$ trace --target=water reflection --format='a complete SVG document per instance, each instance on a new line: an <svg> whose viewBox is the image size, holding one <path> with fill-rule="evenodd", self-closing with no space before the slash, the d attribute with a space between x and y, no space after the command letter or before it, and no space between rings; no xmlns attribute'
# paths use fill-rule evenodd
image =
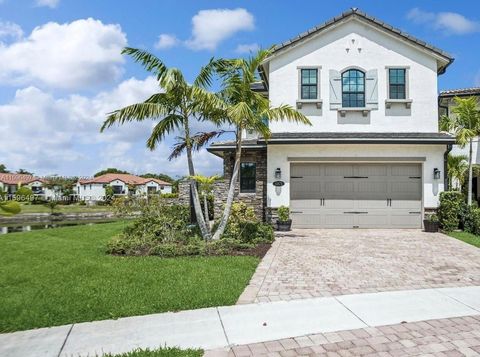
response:
<svg viewBox="0 0 480 357"><path fill-rule="evenodd" d="M37 230L50 229L54 228L72 226L86 225L90 225L113 222L110 220L97 220L95 221L73 221L51 222L29 222L7 225L9 226L0 226L0 235L5 234L19 232L27 232Z"/></svg>

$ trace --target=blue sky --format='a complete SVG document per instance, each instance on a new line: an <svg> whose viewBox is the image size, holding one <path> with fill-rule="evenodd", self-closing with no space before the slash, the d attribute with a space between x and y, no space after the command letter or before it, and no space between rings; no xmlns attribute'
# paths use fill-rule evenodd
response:
<svg viewBox="0 0 480 357"><path fill-rule="evenodd" d="M104 134L97 133L104 114L119 107L143 99L156 89L154 81L137 65L119 55L120 49L126 45L150 50L171 66L181 68L188 79L192 79L199 68L212 57L230 57L247 55L250 50L282 42L352 7L356 7L419 38L431 43L452 54L456 60L446 73L439 78L439 89L480 86L480 3L476 1L383 1L248 1L172 1L144 0L140 1L86 0L0 0L0 143L0 161L12 170L29 169L40 175L53 174L87 176L104 167L113 166L135 172L160 172L182 176L186 171L185 159L169 163L166 158L174 137L170 137L154 152L147 152L144 143L152 123L114 129ZM210 174L221 171L221 161L203 150L197 156L198 172Z"/></svg>

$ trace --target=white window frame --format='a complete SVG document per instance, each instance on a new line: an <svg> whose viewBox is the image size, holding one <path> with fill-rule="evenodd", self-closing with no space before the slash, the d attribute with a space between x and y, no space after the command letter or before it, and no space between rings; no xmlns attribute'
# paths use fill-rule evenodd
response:
<svg viewBox="0 0 480 357"><path fill-rule="evenodd" d="M322 66L297 66L298 88L298 98L296 102L297 109L301 109L304 104L316 104L317 109L322 109L321 88L321 72ZM302 99L301 95L302 85L302 69L313 69L317 70L317 99Z"/></svg>
<svg viewBox="0 0 480 357"><path fill-rule="evenodd" d="M412 100L410 97L410 93L409 89L410 85L410 66L405 66L400 65L396 66L385 66L386 72L386 97L385 104L387 109L390 109L393 104L404 104L407 109L411 109ZM390 69L405 69L405 99L391 99L390 96Z"/></svg>

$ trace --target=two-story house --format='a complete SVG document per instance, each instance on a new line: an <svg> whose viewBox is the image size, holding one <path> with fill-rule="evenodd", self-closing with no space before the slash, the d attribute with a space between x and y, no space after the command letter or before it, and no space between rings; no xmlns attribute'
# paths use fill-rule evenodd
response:
<svg viewBox="0 0 480 357"><path fill-rule="evenodd" d="M267 95L273 106L288 104L296 107L310 119L312 126L283 122L269 122L272 135L268 142L252 133L246 134L238 188L238 199L250 201L267 220L279 206L290 206L294 228L421 228L424 211L438 207L440 193L446 188L445 158L454 141L451 135L438 132L437 77L444 72L454 59L443 51L356 9L352 9L275 47L273 53L261 66L262 82L253 88ZM224 158L225 177L229 178L233 162L232 155L234 147L232 142L219 142L211 145L209 151Z"/></svg>
<svg viewBox="0 0 480 357"><path fill-rule="evenodd" d="M455 97L463 98L472 97L476 97L478 101L480 110L480 87L475 87L473 88L452 89L441 91L438 97L439 113L440 117L444 115L448 116L452 116L452 109L456 104L454 100ZM480 163L480 146L478 145L480 138L476 137L472 143L472 162L478 166ZM480 180L474 176L472 184L473 196L478 201L480 198ZM454 145L451 154L456 155L466 155L468 158L469 152L469 146L461 147L458 145Z"/></svg>

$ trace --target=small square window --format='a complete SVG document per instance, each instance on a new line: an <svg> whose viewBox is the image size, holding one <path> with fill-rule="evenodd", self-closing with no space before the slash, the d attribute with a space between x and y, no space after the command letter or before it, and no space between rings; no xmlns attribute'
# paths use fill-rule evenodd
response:
<svg viewBox="0 0 480 357"><path fill-rule="evenodd" d="M242 162L240 166L240 193L254 193L256 190L256 163L250 162Z"/></svg>

